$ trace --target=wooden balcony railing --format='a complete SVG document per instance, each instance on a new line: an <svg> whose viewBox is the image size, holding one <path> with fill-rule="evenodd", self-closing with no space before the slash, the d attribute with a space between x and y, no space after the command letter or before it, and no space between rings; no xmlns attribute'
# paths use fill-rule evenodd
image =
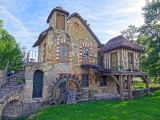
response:
<svg viewBox="0 0 160 120"><path fill-rule="evenodd" d="M132 62L124 61L114 61L114 62L110 60L108 60L101 58L93 57L89 57L91 58L86 58L88 59L84 58L84 60L82 57L82 65L88 64L97 66L103 68L108 69L114 71L138 71L136 72L140 71L140 64L136 62L130 63Z"/></svg>

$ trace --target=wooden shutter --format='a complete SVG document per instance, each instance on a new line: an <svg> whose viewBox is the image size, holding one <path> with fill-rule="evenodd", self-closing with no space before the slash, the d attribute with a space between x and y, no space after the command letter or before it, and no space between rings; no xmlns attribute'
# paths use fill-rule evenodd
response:
<svg viewBox="0 0 160 120"><path fill-rule="evenodd" d="M56 23L57 29L64 30L65 30L65 16L63 15L57 14L57 19Z"/></svg>

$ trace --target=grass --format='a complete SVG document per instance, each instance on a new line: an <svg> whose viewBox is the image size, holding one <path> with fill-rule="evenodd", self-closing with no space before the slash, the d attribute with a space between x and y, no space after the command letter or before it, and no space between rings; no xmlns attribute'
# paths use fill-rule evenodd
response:
<svg viewBox="0 0 160 120"><path fill-rule="evenodd" d="M137 80L133 82L133 88L146 88L146 84L142 81L139 81ZM157 82L151 82L153 83L149 83L149 87L151 91L154 91L160 89L160 84Z"/></svg>
<svg viewBox="0 0 160 120"><path fill-rule="evenodd" d="M18 119L19 120L159 120L160 118L160 90L158 90L153 93L152 93L150 97L135 98L132 100L126 100L122 101L118 100L110 100L98 101L86 102L82 103L65 105L55 106L45 107L40 109L36 111L36 113L26 118Z"/></svg>

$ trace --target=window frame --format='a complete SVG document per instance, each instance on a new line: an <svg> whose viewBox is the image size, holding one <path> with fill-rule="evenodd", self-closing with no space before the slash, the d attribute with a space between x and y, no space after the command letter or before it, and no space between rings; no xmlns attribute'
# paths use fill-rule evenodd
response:
<svg viewBox="0 0 160 120"><path fill-rule="evenodd" d="M89 87L89 74L82 74L82 86L85 87Z"/></svg>
<svg viewBox="0 0 160 120"><path fill-rule="evenodd" d="M68 62L69 56L69 45L64 43L61 43L60 46L59 50L60 49L59 55L60 59L58 60L62 63L64 63ZM62 47L61 48L61 46L62 46ZM61 49L62 49L62 50L61 51Z"/></svg>
<svg viewBox="0 0 160 120"><path fill-rule="evenodd" d="M56 18L56 28L60 30L65 30L65 15L57 13ZM64 22L62 23L59 22L61 21L57 20L62 18L57 18L60 17L60 16L64 19L62 21ZM63 27L62 25L63 24Z"/></svg>
<svg viewBox="0 0 160 120"><path fill-rule="evenodd" d="M101 87L106 86L107 86L107 76L101 76L100 81L100 85ZM103 82L102 80L103 78Z"/></svg>
<svg viewBox="0 0 160 120"><path fill-rule="evenodd" d="M87 58L88 60L89 56L89 48L87 47L83 47L82 50L82 58Z"/></svg>
<svg viewBox="0 0 160 120"><path fill-rule="evenodd" d="M132 52L128 52L128 62L129 64L133 64L133 53Z"/></svg>

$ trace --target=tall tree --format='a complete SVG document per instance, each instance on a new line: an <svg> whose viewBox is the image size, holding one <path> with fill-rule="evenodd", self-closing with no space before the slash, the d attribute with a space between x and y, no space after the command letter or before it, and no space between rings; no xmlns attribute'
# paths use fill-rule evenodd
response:
<svg viewBox="0 0 160 120"><path fill-rule="evenodd" d="M0 20L0 68L2 68L3 69L6 65L9 60L9 67L11 70L16 69L22 69L23 67L23 54L21 50L20 45L16 42L15 38L11 35L4 29L3 28L3 22L4 21Z"/></svg>
<svg viewBox="0 0 160 120"><path fill-rule="evenodd" d="M144 62L145 65L148 70L150 77L152 77L156 79L159 79L160 77L160 2L158 1L156 2L152 2L148 4L144 7L142 8L144 20L144 24L142 26L140 30L142 35L147 36L145 40L146 41L148 42L148 52L146 60Z"/></svg>
<svg viewBox="0 0 160 120"><path fill-rule="evenodd" d="M137 40L139 32L138 33L139 28L134 25L129 25L127 29L128 30L125 30L121 31L121 34L128 40L134 42Z"/></svg>

